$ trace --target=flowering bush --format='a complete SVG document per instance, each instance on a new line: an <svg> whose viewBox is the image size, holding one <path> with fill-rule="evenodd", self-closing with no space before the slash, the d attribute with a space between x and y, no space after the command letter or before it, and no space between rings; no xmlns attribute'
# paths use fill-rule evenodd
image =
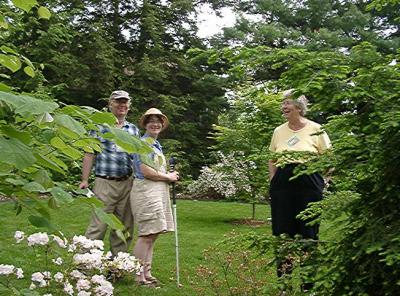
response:
<svg viewBox="0 0 400 296"><path fill-rule="evenodd" d="M219 162L211 167L206 166L202 168L200 177L188 186L189 193L193 196L200 196L214 192L219 195L229 199L236 199L247 200L253 196L253 189L251 185L251 176L257 168L256 163L245 158L242 152L233 152L227 155L223 154L222 152L218 152L217 154Z"/></svg>
<svg viewBox="0 0 400 296"><path fill-rule="evenodd" d="M44 232L39 232L29 235L26 239L27 245L33 248L33 252L43 251L45 254L44 271L37 271L31 274L31 283L29 289L29 295L40 295L38 291L45 291L47 296L55 294L86 296L91 295L107 296L113 295L113 286L111 282L107 280L106 275L112 274L113 278L128 274L139 273L142 267L137 259L129 254L121 252L113 257L111 252L104 253L104 245L103 241L97 240L91 240L83 236L74 236L70 243L64 236L50 235ZM12 286L13 279L20 279L24 277L23 270L12 265L0 264L0 286L17 295L21 294ZM14 237L17 243L22 243L25 239L25 234L21 231L17 231Z"/></svg>

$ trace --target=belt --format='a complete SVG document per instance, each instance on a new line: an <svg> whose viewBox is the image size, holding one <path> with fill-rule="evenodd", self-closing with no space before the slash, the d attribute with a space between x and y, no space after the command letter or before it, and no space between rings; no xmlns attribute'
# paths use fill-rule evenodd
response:
<svg viewBox="0 0 400 296"><path fill-rule="evenodd" d="M118 181L122 181L126 180L130 177L132 176L129 173L128 175L120 176L106 176L96 175L96 177L109 180Z"/></svg>

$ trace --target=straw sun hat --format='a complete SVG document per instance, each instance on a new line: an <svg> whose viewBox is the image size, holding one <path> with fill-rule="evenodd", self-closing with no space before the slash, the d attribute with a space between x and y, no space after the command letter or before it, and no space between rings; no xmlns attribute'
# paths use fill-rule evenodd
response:
<svg viewBox="0 0 400 296"><path fill-rule="evenodd" d="M169 123L169 121L166 115L163 114L159 109L155 108L150 108L142 115L139 121L139 125L143 128L145 128L144 122L145 123L147 117L152 115L156 115L160 117L162 119L163 123L162 122L163 127L162 130L164 130L168 127Z"/></svg>

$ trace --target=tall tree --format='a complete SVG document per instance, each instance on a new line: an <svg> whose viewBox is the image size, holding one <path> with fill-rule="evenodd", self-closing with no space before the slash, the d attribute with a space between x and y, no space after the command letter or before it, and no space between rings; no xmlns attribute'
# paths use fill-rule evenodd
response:
<svg viewBox="0 0 400 296"><path fill-rule="evenodd" d="M189 48L196 47L204 48L203 42L196 35L197 30L196 23L192 16L195 12L194 1L190 0L172 1L124 1L114 0L100 1L96 0L74 1L47 0L43 2L56 12L50 20L38 20L30 15L22 18L19 26L11 29L7 40L15 40L14 44L22 48L23 52L34 60L43 62L45 67L41 81L27 83L25 79L15 82L16 86L28 91L43 87L61 101L94 106L101 109L106 103L98 99L108 95L113 89L124 88L133 95L133 121L148 107L158 107L170 115L172 124L166 137L175 141L167 141L170 148L181 152L195 171L208 159L208 147L211 140L206 137L218 115L224 108L225 103L223 85L224 79L209 76L210 71L199 64L191 63L185 54Z"/></svg>
<svg viewBox="0 0 400 296"><path fill-rule="evenodd" d="M367 41L377 46L380 51L392 52L400 45L399 26L400 9L392 9L391 6L386 6L379 10L370 5L372 1L311 0L301 1L289 0L251 0L238 2L234 8L240 16L235 27L225 29L223 41L215 39L214 45L221 43L227 45L237 42L251 46L264 45L276 48L284 48L293 46L319 50L323 49L336 48L348 49L362 42Z"/></svg>

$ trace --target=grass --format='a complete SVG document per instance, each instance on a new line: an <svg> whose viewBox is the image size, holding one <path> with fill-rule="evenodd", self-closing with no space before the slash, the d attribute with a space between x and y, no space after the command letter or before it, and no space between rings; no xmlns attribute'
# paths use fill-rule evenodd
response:
<svg viewBox="0 0 400 296"><path fill-rule="evenodd" d="M251 217L251 205L236 203L195 201L179 200L177 206L180 260L180 268L181 288L176 288L175 267L175 239L173 234L161 235L156 243L153 266L153 274L159 278L163 284L162 289L151 289L134 286L133 277L127 277L115 284L115 295L196 295L190 284L190 280L196 272L196 267L203 262L202 251L222 240L224 235L234 230L239 233L253 231L264 233L270 231L270 225L265 225L256 228L246 225L233 225L231 221ZM33 268L32 265L35 260L33 253L27 253L27 248L16 244L13 237L16 230L23 230L26 234L39 231L31 226L27 219L28 214L23 211L19 216L15 216L15 211L11 202L2 202L0 206L0 234L2 239L0 243L0 264L11 264L23 268L28 279L17 283L21 284L20 288L29 286L30 273L44 269L40 267ZM68 238L76 234L83 234L89 221L90 209L79 204L71 204L59 211L52 212L53 221ZM266 220L269 215L269 205L257 205L256 219Z"/></svg>

